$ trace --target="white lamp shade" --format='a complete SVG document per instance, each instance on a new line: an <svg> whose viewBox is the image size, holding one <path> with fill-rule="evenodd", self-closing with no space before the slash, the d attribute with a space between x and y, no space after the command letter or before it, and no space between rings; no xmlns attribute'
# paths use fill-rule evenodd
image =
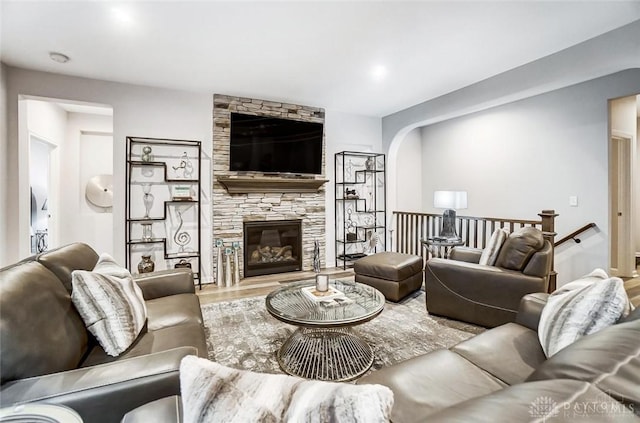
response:
<svg viewBox="0 0 640 423"><path fill-rule="evenodd" d="M451 209L467 209L467 191L434 191L434 208Z"/></svg>

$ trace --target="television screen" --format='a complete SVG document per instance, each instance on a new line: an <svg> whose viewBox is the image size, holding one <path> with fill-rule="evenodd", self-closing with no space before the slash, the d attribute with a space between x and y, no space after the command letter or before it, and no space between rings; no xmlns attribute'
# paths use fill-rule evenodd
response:
<svg viewBox="0 0 640 423"><path fill-rule="evenodd" d="M230 152L230 171L255 171L271 173L322 174L323 124L286 119L231 113Z"/></svg>

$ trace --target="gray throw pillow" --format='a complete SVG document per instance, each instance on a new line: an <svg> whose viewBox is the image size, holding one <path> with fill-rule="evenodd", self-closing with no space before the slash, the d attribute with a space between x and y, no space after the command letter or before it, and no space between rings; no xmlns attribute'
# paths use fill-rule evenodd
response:
<svg viewBox="0 0 640 423"><path fill-rule="evenodd" d="M509 233L506 229L502 228L497 228L493 233L487 245L483 250L481 256L479 260L479 264L493 266L496 262L500 251L505 241L509 235Z"/></svg>
<svg viewBox="0 0 640 423"><path fill-rule="evenodd" d="M542 311L538 329L538 336L544 352L549 358L581 337L598 331L614 324L622 317L627 315L632 307L625 290L622 280L615 277L609 278L603 270L597 268L587 276L565 285L550 295L546 304Z"/></svg>
<svg viewBox="0 0 640 423"><path fill-rule="evenodd" d="M144 326L147 316L147 311L142 292L127 269L120 266L107 254L102 254L92 272L79 270L72 271L72 300L87 328L95 337L108 355L117 356L127 349L136 339Z"/></svg>

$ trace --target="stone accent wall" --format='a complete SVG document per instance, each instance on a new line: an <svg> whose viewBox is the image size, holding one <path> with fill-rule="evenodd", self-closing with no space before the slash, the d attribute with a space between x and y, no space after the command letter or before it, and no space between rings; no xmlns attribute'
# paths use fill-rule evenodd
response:
<svg viewBox="0 0 640 423"><path fill-rule="evenodd" d="M245 114L276 117L311 122L324 123L325 109L285 103L215 94L213 111L212 194L212 239L214 244L211 250L215 252L215 239L222 239L228 247L233 242L238 241L243 249L243 221L302 219L302 247L303 251L302 264L303 270L312 270L314 241L319 241L321 256L321 267L325 268L325 191L323 186L317 193L255 193L230 195L217 180L217 176L227 176L239 174L229 170L230 120L230 112L239 112ZM325 157L326 143L323 139L323 152L322 169L325 174ZM243 172L242 176L265 176L258 172ZM242 257L240 257L241 278L243 269ZM214 259L214 273L216 264Z"/></svg>

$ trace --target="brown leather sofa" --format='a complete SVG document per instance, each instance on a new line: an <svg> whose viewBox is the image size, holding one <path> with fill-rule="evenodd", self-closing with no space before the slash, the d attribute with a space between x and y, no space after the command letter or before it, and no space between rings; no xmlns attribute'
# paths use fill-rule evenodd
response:
<svg viewBox="0 0 640 423"><path fill-rule="evenodd" d="M465 247L456 247L451 250L450 259L434 258L427 260L425 268L426 307L430 314L439 315L488 327L493 327L514 321L521 298L526 294L538 292L547 292L553 256L553 249L549 241L545 241L540 231L528 227L524 229L525 236L517 232L512 233L500 250L495 266L483 265L478 264L483 250Z"/></svg>
<svg viewBox="0 0 640 423"><path fill-rule="evenodd" d="M537 336L539 316L546 300L546 294L532 294L524 297L515 323L508 323L490 330L448 349L438 350L374 372L360 379L359 384L374 383L388 386L395 393L391 419L395 423L432 422L573 422L596 421L640 422L640 308L622 322L594 334L583 337L548 359L544 355Z"/></svg>
<svg viewBox="0 0 640 423"><path fill-rule="evenodd" d="M185 355L208 356L199 300L195 293L192 273L187 270L171 270L146 274L136 279L143 292L148 314L147 325L132 346L116 358L108 356L87 330L71 300L71 272L77 269L92 270L98 259L96 252L85 244L76 243L32 257L0 270L0 407L30 402L38 402L66 405L77 411L85 422L118 422L126 412L156 399L179 393L179 363Z"/></svg>

